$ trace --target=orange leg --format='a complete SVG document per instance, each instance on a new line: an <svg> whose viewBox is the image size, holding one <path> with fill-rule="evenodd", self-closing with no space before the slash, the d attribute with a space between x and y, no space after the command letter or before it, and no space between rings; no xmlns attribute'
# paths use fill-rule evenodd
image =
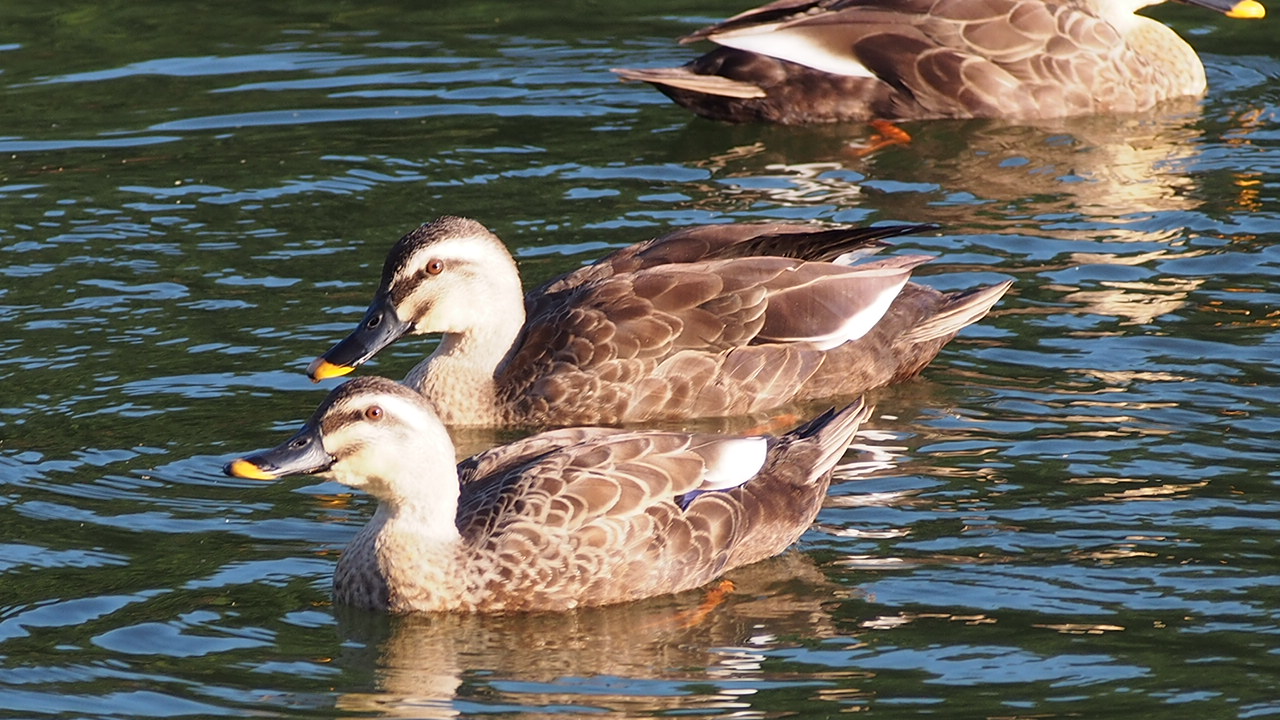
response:
<svg viewBox="0 0 1280 720"><path fill-rule="evenodd" d="M872 135L866 143L855 147L853 152L856 157L863 157L869 155L886 147L899 144L908 144L911 140L910 135L891 121L882 119L878 119L868 122L876 132Z"/></svg>
<svg viewBox="0 0 1280 720"><path fill-rule="evenodd" d="M706 597L700 605L696 608L678 613L675 618L679 627L690 628L699 624L717 607L722 604L735 589L734 583L729 580L722 580L719 584L708 592Z"/></svg>

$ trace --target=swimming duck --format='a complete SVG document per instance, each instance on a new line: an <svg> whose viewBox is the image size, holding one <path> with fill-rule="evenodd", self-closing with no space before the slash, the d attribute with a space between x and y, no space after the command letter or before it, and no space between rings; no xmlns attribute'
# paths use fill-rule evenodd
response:
<svg viewBox="0 0 1280 720"><path fill-rule="evenodd" d="M707 40L722 46L678 68L613 70L623 79L648 82L679 104L702 116L723 121L791 124L978 117L1041 118L1087 114L1141 112L1168 98L1203 95L1206 87L1205 70L1195 51L1168 26L1134 12L1164 0L778 0L687 35L680 42ZM1178 0L1240 18L1261 18L1266 11L1256 0Z"/></svg>
<svg viewBox="0 0 1280 720"><path fill-rule="evenodd" d="M396 613L448 611L475 612L552 611L622 602L698 588L734 568L776 555L795 542L813 521L822 504L834 468L868 411L861 402L827 413L780 437L746 437L599 428L572 428L546 432L480 453L455 466L451 438L425 398L399 383L380 377L361 377L336 387L297 433L277 447L230 462L223 471L239 478L273 479L291 474L315 474L363 490L379 500L373 518L354 538L338 562L333 581L335 600L347 605Z"/></svg>
<svg viewBox="0 0 1280 720"><path fill-rule="evenodd" d="M793 224L714 225L688 228L621 250L523 295L517 266L504 244L476 220L444 216L405 235L390 249L375 296L356 330L308 366L314 381L347 373L405 334L442 333L436 352L408 373L405 382L428 397L445 423L457 426L540 426L631 423L664 419L747 415L794 401L853 395L918 374L960 329L984 316L1009 287L1008 282L970 292L944 293L907 281L912 269L932 257L907 254L848 266L847 261L885 238L933 227L917 225L829 229Z"/></svg>

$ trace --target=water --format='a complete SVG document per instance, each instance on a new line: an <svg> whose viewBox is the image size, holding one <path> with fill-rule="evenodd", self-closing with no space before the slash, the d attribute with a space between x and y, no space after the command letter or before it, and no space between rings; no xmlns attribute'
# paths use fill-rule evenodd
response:
<svg viewBox="0 0 1280 720"><path fill-rule="evenodd" d="M0 507L0 713L7 717L399 716L818 717L863 710L881 717L1273 717L1280 714L1277 438L1280 433L1280 255L1276 252L1280 57L1273 22L1236 23L1187 7L1162 11L1206 56L1211 96L1138 118L1094 118L1022 126L986 121L907 125L916 142L862 158L850 149L868 129L728 127L694 120L647 87L616 84L608 67L677 63L693 53L670 39L745 6L651 0L629 6L560 1L452 6L222 3L215 7L146 3L69 7L10 2L0 34ZM324 395L301 371L358 319L387 246L415 224L446 212L486 222L516 250L529 284L680 224L768 219L941 222L941 233L901 239L901 251L939 254L919 280L949 289L1016 279L997 312L952 343L920 380L874 393L879 410L814 528L789 555L733 574L739 590L702 622L685 623L702 593L562 616L393 620L331 607L327 587L337 554L373 509L369 499L312 479L262 483L222 478L218 467L233 454L277 443ZM400 377L430 346L407 341L380 356L368 370Z"/></svg>

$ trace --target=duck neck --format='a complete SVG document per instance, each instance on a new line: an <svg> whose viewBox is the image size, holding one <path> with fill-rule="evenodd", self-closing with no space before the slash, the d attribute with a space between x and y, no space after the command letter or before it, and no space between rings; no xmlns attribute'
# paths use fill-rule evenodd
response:
<svg viewBox="0 0 1280 720"><path fill-rule="evenodd" d="M494 424L501 421L496 380L497 372L511 352L525 321L523 299L517 291L515 297L499 303L494 297L484 299L490 310L483 313L485 321L463 331L445 333L434 353L410 372L404 382L419 391L431 401L443 422L452 425Z"/></svg>
<svg viewBox="0 0 1280 720"><path fill-rule="evenodd" d="M361 531L343 554L334 577L335 595L339 601L371 609L399 612L445 610L454 609L459 593L455 586L461 574L462 541L455 524L457 497L456 492L450 497L438 497L422 502L382 501L368 525Z"/></svg>

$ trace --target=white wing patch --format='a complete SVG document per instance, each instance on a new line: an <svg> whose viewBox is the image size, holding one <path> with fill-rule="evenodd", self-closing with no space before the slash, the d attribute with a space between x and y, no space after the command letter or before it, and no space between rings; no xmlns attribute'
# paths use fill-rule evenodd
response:
<svg viewBox="0 0 1280 720"><path fill-rule="evenodd" d="M724 439L699 448L699 453L706 461L706 471L697 492L727 490L742 485L758 474L763 467L767 456L768 444L764 437L746 437Z"/></svg>
<svg viewBox="0 0 1280 720"><path fill-rule="evenodd" d="M908 280L909 276L903 275L901 282L883 289L872 302L850 316L833 332L823 336L807 338L818 350L828 350L863 337L881 320Z"/></svg>
<svg viewBox="0 0 1280 720"><path fill-rule="evenodd" d="M876 77L873 73L860 63L848 50L840 52L840 43L824 44L813 29L799 30L780 29L778 24L753 27L749 30L712 35L709 39L717 44L789 61L831 74L856 77Z"/></svg>

